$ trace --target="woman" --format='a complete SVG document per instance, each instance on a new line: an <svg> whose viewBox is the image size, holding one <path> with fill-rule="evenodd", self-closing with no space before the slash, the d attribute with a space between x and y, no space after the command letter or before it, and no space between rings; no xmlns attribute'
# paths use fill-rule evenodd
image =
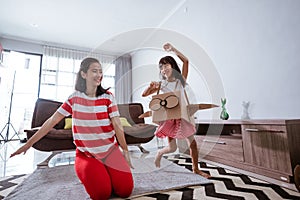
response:
<svg viewBox="0 0 300 200"><path fill-rule="evenodd" d="M113 192L117 195L123 198L129 197L133 189L133 178L130 170L131 164L127 146L124 135L123 129L120 122L118 108L115 99L108 89L104 89L101 85L103 74L101 65L97 59L93 58L85 58L81 63L80 69L77 75L75 90L56 112L46 121L33 137L30 138L25 145L21 147L10 156L12 157L21 153L25 153L30 147L44 136L60 121L66 116L72 115L72 127L74 142L76 146L75 171L78 177L84 186L87 192L93 200L108 199ZM119 144L122 149L120 151Z"/></svg>

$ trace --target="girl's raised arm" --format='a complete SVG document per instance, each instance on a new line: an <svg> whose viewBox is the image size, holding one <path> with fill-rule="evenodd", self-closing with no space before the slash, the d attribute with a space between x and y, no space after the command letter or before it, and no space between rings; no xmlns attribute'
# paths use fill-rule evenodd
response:
<svg viewBox="0 0 300 200"><path fill-rule="evenodd" d="M164 44L163 48L167 51L173 51L180 59L183 63L182 70L182 75L186 81L188 74L189 61L187 57L182 54L182 53L169 43L165 43L167 44Z"/></svg>

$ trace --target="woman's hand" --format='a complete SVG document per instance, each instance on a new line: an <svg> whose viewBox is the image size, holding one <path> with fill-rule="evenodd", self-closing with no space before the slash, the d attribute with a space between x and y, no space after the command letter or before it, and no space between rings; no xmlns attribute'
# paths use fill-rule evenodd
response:
<svg viewBox="0 0 300 200"><path fill-rule="evenodd" d="M10 155L10 158L16 155L18 155L22 153L24 153L24 155L31 146L29 143L27 143L21 147L16 151Z"/></svg>
<svg viewBox="0 0 300 200"><path fill-rule="evenodd" d="M134 169L134 167L132 165L130 157L128 150L123 150L123 154L127 162L130 167L130 168Z"/></svg>
<svg viewBox="0 0 300 200"><path fill-rule="evenodd" d="M13 153L12 153L10 157L23 153L25 154L28 149L34 144L42 138L60 121L64 118L64 115L63 115L57 111L51 116L51 117L47 119L38 131L28 140L26 144L21 147L16 151Z"/></svg>

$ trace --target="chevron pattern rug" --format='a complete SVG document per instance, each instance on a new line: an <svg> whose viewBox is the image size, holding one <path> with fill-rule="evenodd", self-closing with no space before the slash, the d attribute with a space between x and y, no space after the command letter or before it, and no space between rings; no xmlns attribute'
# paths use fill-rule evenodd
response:
<svg viewBox="0 0 300 200"><path fill-rule="evenodd" d="M201 169L213 177L209 180L213 183L199 186L188 187L162 192L149 194L131 199L134 200L140 200L144 199L151 200L208 200L218 199L241 200L243 199L248 200L277 200L286 199L295 200L300 199L300 193L295 191L289 190L245 175L230 171L226 169L208 164L203 162L199 162ZM2 199L6 196L20 183L29 175L18 175L0 179L0 199ZM191 159L184 155L176 154L167 156L165 158L181 166L191 170L192 166Z"/></svg>
<svg viewBox="0 0 300 200"><path fill-rule="evenodd" d="M214 166L200 161L200 167L202 171L208 173L213 177L210 179L213 183L200 186L188 187L180 189L162 193L157 193L141 197L141 199L154 200L158 200L162 199L167 200L175 199L182 200L211 200L215 199L222 200L220 199L237 200L279 200L284 199L295 200L300 199L300 193L295 191L289 190L245 175L230 171L220 167ZM171 161L192 171L192 163L190 158L184 155L175 154L177 155L171 155L165 158Z"/></svg>

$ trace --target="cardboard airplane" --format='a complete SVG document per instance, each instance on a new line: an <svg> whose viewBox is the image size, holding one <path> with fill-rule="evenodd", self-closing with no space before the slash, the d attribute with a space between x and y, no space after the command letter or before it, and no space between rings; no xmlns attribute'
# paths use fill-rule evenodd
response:
<svg viewBox="0 0 300 200"><path fill-rule="evenodd" d="M192 115L198 111L199 110L211 109L212 108L219 107L219 105L211 104L201 103L203 104L191 104L187 105L187 108L190 115ZM152 115L152 111L148 111L144 113L139 116L139 118L144 118L153 116Z"/></svg>

